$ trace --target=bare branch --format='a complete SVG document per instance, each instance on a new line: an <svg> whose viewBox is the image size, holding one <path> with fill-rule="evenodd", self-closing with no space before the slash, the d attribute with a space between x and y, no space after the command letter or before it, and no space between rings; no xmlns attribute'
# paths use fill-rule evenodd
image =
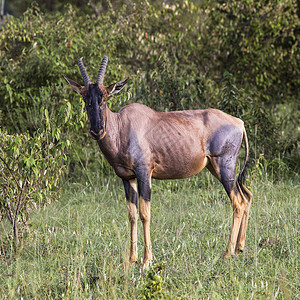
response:
<svg viewBox="0 0 300 300"><path fill-rule="evenodd" d="M16 222L17 216L19 212L20 208L20 205L22 198L23 193L25 189L28 173L28 171L27 171L22 185L21 190L18 201L14 217L14 225Z"/></svg>
<svg viewBox="0 0 300 300"><path fill-rule="evenodd" d="M9 171L11 175L16 183L19 189L21 189L21 187L19 183L15 177L13 172L8 165L4 159L0 156L1 161L2 160L6 167Z"/></svg>
<svg viewBox="0 0 300 300"><path fill-rule="evenodd" d="M5 0L2 0L1 6L1 10L0 17L2 21L4 18L4 10Z"/></svg>
<svg viewBox="0 0 300 300"><path fill-rule="evenodd" d="M28 172L27 170L21 189L21 190L18 201L14 216L13 225L13 229L16 242L17 247L21 246L20 245L18 234L17 223L17 217L20 209L20 205L22 200L22 196L25 189L27 180Z"/></svg>
<svg viewBox="0 0 300 300"><path fill-rule="evenodd" d="M6 196L5 200L7 204L7 206L5 206L6 214L7 212L7 217L11 224L12 226L13 224L13 220L11 208L10 202L8 197Z"/></svg>
<svg viewBox="0 0 300 300"><path fill-rule="evenodd" d="M101 15L100 11L99 7L98 7L92 2L90 2L89 5L93 8L95 13L97 17L100 17L100 13Z"/></svg>
<svg viewBox="0 0 300 300"><path fill-rule="evenodd" d="M4 23L4 10L5 0L2 0L1 5L0 20L0 26L1 28Z"/></svg>

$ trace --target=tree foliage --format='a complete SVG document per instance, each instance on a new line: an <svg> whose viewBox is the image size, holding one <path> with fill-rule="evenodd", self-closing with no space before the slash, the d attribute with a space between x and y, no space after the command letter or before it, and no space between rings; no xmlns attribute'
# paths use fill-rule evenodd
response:
<svg viewBox="0 0 300 300"><path fill-rule="evenodd" d="M298 66L299 58L299 36L298 34L300 27L299 19L297 13L297 3L294 1L261 1L252 0L248 1L235 1L225 2L217 6L209 12L209 28L205 33L209 33L209 37L204 35L204 39L213 40L215 44L216 54L213 63L221 72L228 71L234 74L237 81L240 85L251 88L254 86L261 95L262 100L274 105L278 102L282 102L282 97L299 96L300 75Z"/></svg>

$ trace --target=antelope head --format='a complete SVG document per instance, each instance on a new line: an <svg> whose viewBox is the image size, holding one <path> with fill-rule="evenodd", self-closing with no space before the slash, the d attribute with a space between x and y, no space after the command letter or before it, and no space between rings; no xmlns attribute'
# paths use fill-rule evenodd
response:
<svg viewBox="0 0 300 300"><path fill-rule="evenodd" d="M105 124L106 124L107 108L106 104L107 104L108 97L121 91L127 83L128 79L123 80L110 85L108 87L103 85L104 76L108 60L107 56L104 55L97 77L97 80L95 84L92 84L83 63L82 58L78 59L78 65L82 76L84 81L84 86L82 86L76 82L68 78L64 74L63 76L73 89L76 92L82 96L84 100L87 113L90 123L90 134L93 139L98 140L103 139L106 133Z"/></svg>

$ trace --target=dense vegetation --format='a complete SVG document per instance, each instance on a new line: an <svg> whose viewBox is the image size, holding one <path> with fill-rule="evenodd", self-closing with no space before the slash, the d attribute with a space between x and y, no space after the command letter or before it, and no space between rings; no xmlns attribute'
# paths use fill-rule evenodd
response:
<svg viewBox="0 0 300 300"><path fill-rule="evenodd" d="M108 55L109 61L104 83L108 85L113 82L130 77L126 90L108 103L113 112L132 102L141 102L159 111L190 109L218 108L244 120L250 144L250 184L255 189L254 181L264 177L266 184L270 180L286 191L285 181L293 189L293 180L298 178L300 163L298 145L299 141L300 57L299 37L300 27L300 9L296 0L272 1L243 0L239 1L171 1L166 4L159 1L128 1L124 6L122 0L90 2L88 6L83 1L38 1L33 4L29 1L13 0L6 3L6 10L13 15L6 15L0 33L0 224L4 234L0 236L0 256L14 260L21 252L25 238L33 242L31 226L42 232L38 218L43 218L43 211L38 210L59 197L63 184L69 182L63 190L62 205L69 207L68 196L73 183L95 186L94 174L102 184L123 195L110 180L112 171L87 133L86 116L82 102L63 79L62 73L79 82L83 82L77 66L77 59L83 56L89 74L94 82L103 54ZM270 254L273 258L275 276L272 280L274 295L278 286L282 296L296 290L295 283L285 289L295 263L293 259L283 261L290 267L276 266L277 256L286 253L292 254L291 246L293 235L291 231L286 243L279 242L281 254ZM68 281L68 287L61 287L57 290L47 287L45 297L55 297L61 293L69 293L69 287L75 284L75 294L64 294L68 297L82 295L93 277L81 277L80 272L100 272L95 265L90 269L88 258L86 265L76 271L70 270L74 281ZM128 265L124 265L125 271L122 278L113 276L112 281L126 280L125 286L121 286L121 294L113 288L104 295L111 297L146 295L153 287L147 283L136 290L131 288L136 281L137 275L127 270ZM20 282L13 278L1 292L11 291L10 298L23 295L34 297L46 282L27 294L15 292ZM178 287L168 276L174 269L170 268L164 280L175 295L188 297L187 293L179 292ZM285 209L286 218L291 224L293 216L291 207L297 205L296 191ZM229 283L213 273L217 270L210 266L211 278L195 277L202 284L216 275L219 279L220 288ZM161 277L152 270L148 275L149 281L155 278L159 295L162 283ZM157 188L163 195L178 183L160 183ZM255 262L252 277L257 275L257 249L250 254L249 263ZM54 247L48 238L48 246L41 250L47 257ZM241 284L232 273L229 281L236 283L235 297ZM20 268L17 262L7 264L8 275L11 269ZM246 299L255 290L249 286L243 295ZM185 183L192 185L200 183L197 178ZM274 214L272 205L265 211L269 215ZM192 297L212 295L204 293L192 294ZM270 199L284 196L279 190L278 195L271 195ZM30 223L29 216L34 210L36 215ZM73 263L65 262L67 268L74 268ZM110 269L118 268L113 262L109 262ZM71 230L72 226L64 225L62 230ZM11 233L14 238L16 249L10 239ZM257 232L251 232L257 243ZM0 261L0 280L3 269ZM283 279L283 284L278 277L278 271ZM24 278L24 289L29 289ZM90 192L87 197L95 201ZM43 242L37 237L35 243ZM218 297L227 297L221 293ZM223 204L214 200L219 206Z"/></svg>

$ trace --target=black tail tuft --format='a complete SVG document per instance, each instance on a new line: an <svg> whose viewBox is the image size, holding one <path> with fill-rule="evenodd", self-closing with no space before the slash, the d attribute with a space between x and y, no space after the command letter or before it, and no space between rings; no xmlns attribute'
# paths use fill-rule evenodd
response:
<svg viewBox="0 0 300 300"><path fill-rule="evenodd" d="M243 193L244 192L245 192L244 188L244 184L247 174L247 170L248 162L245 162L245 166L244 164L243 168L238 176L238 180L237 180L240 187Z"/></svg>

